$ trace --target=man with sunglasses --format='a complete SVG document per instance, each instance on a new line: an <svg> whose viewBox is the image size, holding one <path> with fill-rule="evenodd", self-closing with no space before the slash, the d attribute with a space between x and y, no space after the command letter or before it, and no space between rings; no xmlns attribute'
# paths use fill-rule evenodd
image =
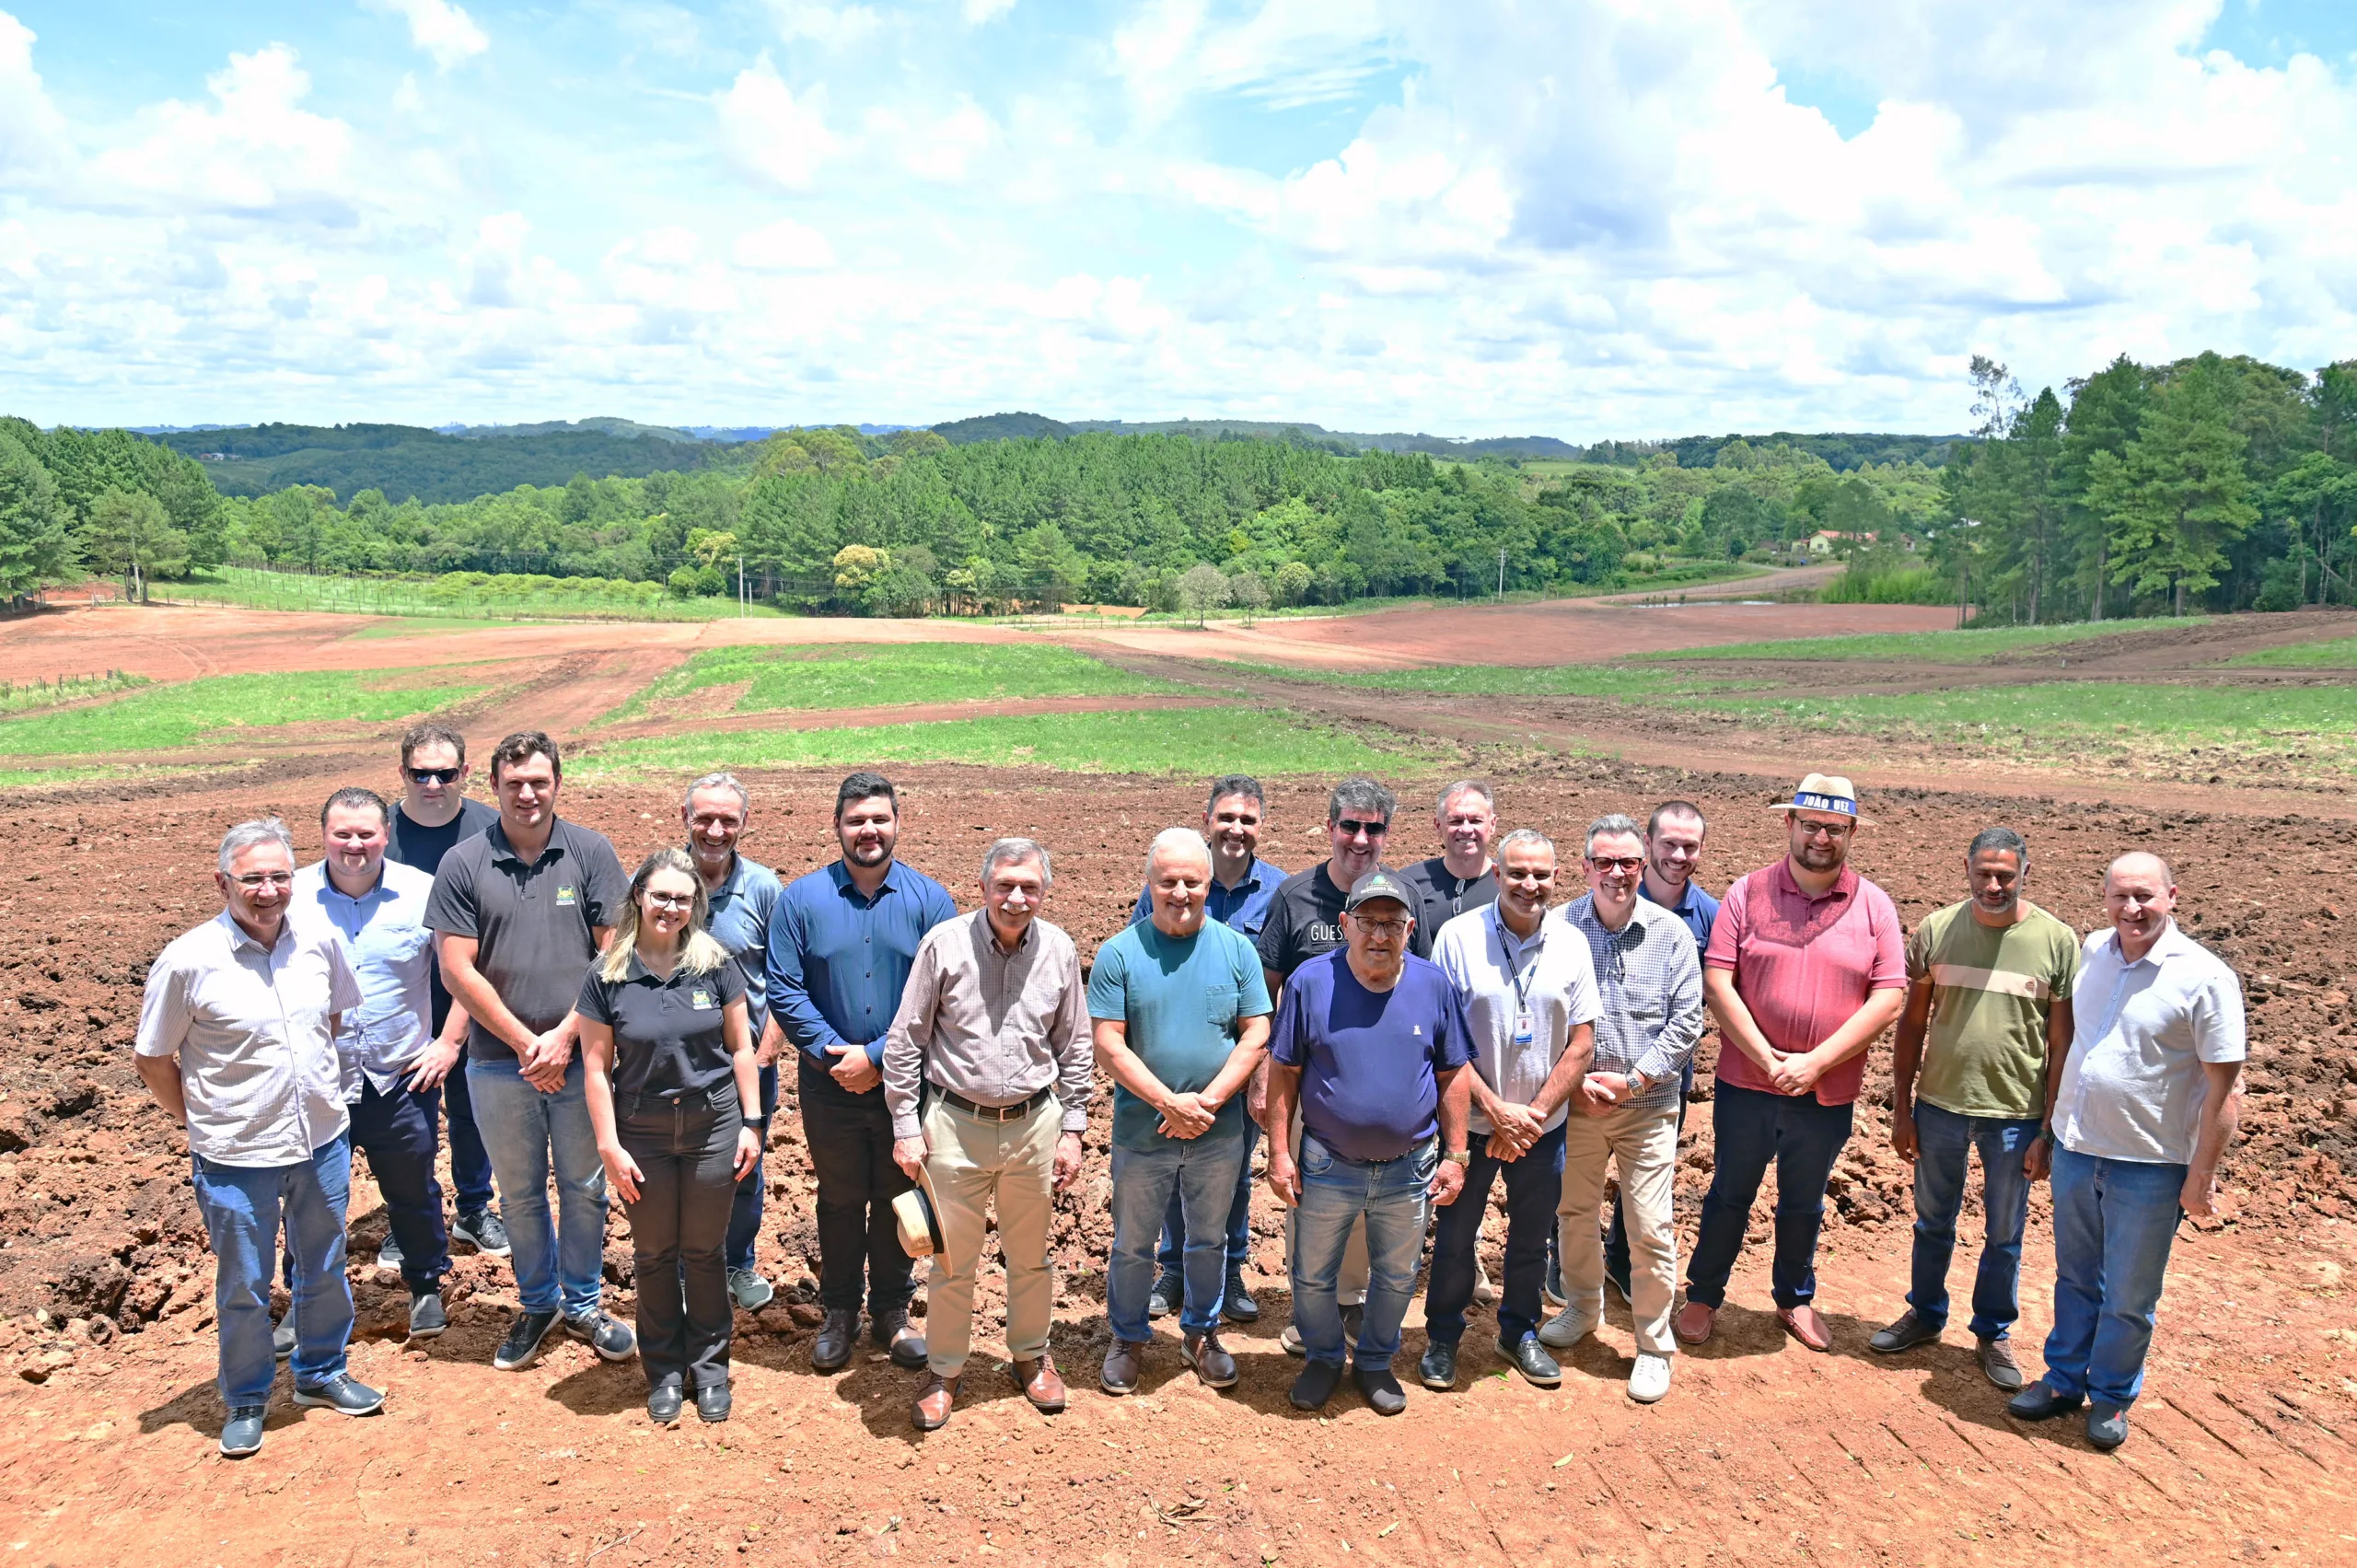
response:
<svg viewBox="0 0 2357 1568"><path fill-rule="evenodd" d="M220 914L171 941L149 968L135 1042L135 1067L156 1101L188 1132L193 1191L215 1257L219 1388L227 1413L218 1447L225 1457L242 1458L260 1449L275 1366L268 1307L283 1228L292 1258L295 1403L357 1415L376 1411L384 1397L349 1376L345 1355L355 1312L343 1256L351 1162L341 1057L334 1041L343 1017L361 1006L361 984L333 931L287 919L296 876L291 836L275 818L238 823L221 839L215 880L225 905Z"/></svg>
<svg viewBox="0 0 2357 1568"><path fill-rule="evenodd" d="M1347 779L1330 791L1329 807L1329 857L1308 869L1287 877L1278 889L1257 943L1271 1003L1279 1002L1284 983L1302 965L1345 947L1342 918L1348 893L1360 878L1381 867L1398 797L1377 781L1362 776ZM1353 1225L1341 1267L1339 1295L1348 1324L1364 1302L1368 1270L1364 1221ZM1263 1065L1248 1093L1248 1113L1268 1132L1264 1100L1269 1070ZM1280 1342L1289 1354L1301 1355L1303 1343L1297 1319L1283 1330ZM1296 1159L1302 1132L1297 1118L1285 1134ZM1298 1229L1289 1212L1287 1235L1289 1256Z"/></svg>
<svg viewBox="0 0 2357 1568"><path fill-rule="evenodd" d="M439 1090L443 1113L447 1119L456 1214L448 1235L489 1256L507 1257L512 1249L502 1218L493 1204L493 1167L475 1122L463 1062L469 1022L465 1010L456 1005L437 963L428 963L431 1041L416 1063L418 1087ZM403 790L392 811L385 859L434 877L451 847L485 830L499 819L497 809L463 794L469 773L464 736L454 728L431 722L414 726L401 738L400 769ZM399 1245L389 1237L389 1255L379 1253L379 1267L400 1267Z"/></svg>
<svg viewBox="0 0 2357 1568"><path fill-rule="evenodd" d="M1497 816L1492 788L1480 781L1468 779L1453 782L1441 794L1435 805L1434 827L1444 847L1443 854L1406 866L1397 874L1420 897L1414 942L1418 956L1430 957L1441 928L1458 914L1487 906L1499 898L1497 869L1490 851L1497 830Z"/></svg>
<svg viewBox="0 0 2357 1568"><path fill-rule="evenodd" d="M1766 1167L1775 1163L1778 1179L1772 1290L1781 1320L1811 1351L1829 1350L1831 1332L1814 1306L1814 1260L1829 1174L1850 1135L1869 1045L1900 1015L1907 985L1903 927L1889 896L1846 864L1855 830L1866 823L1849 779L1811 772L1776 810L1787 816L1788 854L1729 887L1703 958L1705 1000L1722 1035L1713 1109L1715 1166L1688 1274L1688 1300L1674 1322L1678 1339L1695 1345L1710 1339Z"/></svg>
<svg viewBox="0 0 2357 1568"><path fill-rule="evenodd" d="M1690 931L1675 912L1639 896L1646 855L1637 823L1615 813L1590 823L1585 850L1587 893L1566 907L1562 921L1586 947L1599 999L1592 1066L1574 1093L1563 1146L1560 1214L1566 1307L1539 1331L1539 1341L1557 1351L1573 1346L1601 1323L1605 1262L1596 1222L1608 1161L1616 1168L1634 1244L1630 1302L1637 1353L1627 1388L1632 1400L1653 1403L1667 1393L1674 1346L1670 1325L1676 1282L1673 1201L1681 1075L1702 1030L1702 971Z"/></svg>

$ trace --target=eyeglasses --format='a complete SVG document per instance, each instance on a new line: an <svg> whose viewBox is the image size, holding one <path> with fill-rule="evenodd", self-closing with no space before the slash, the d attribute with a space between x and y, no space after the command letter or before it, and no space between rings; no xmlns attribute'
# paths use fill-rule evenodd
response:
<svg viewBox="0 0 2357 1568"><path fill-rule="evenodd" d="M1796 821L1795 825L1804 838L1824 837L1829 841L1845 838L1852 832L1853 824L1839 824L1812 821Z"/></svg>
<svg viewBox="0 0 2357 1568"><path fill-rule="evenodd" d="M447 785L458 782L463 771L456 767L440 769L407 769L408 776L414 782L422 784L437 785Z"/></svg>
<svg viewBox="0 0 2357 1568"><path fill-rule="evenodd" d="M691 908L695 896L667 893L649 890L641 895L646 902L669 909Z"/></svg>
<svg viewBox="0 0 2357 1568"><path fill-rule="evenodd" d="M249 891L256 891L267 887L289 888L296 877L291 871L244 873L233 878L239 886Z"/></svg>
<svg viewBox="0 0 2357 1568"><path fill-rule="evenodd" d="M1363 834L1370 838L1387 836L1388 826L1387 821L1338 819L1329 825L1346 837L1354 838Z"/></svg>
<svg viewBox="0 0 2357 1568"><path fill-rule="evenodd" d="M1396 919L1385 920L1371 920L1357 917L1356 923L1360 931L1369 935L1398 936L1405 933L1409 923L1406 920Z"/></svg>
<svg viewBox="0 0 2357 1568"><path fill-rule="evenodd" d="M1591 855L1587 857L1590 865L1599 873L1608 873L1617 869L1625 874L1634 873L1640 870L1645 863L1643 856L1610 857Z"/></svg>

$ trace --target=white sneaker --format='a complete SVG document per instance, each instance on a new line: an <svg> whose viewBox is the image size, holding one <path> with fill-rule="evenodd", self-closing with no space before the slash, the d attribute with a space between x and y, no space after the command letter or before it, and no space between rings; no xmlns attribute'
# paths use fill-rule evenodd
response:
<svg viewBox="0 0 2357 1568"><path fill-rule="evenodd" d="M1546 1322L1538 1331L1538 1337L1543 1344L1552 1349L1568 1349L1595 1330L1598 1320L1596 1316L1567 1307Z"/></svg>
<svg viewBox="0 0 2357 1568"><path fill-rule="evenodd" d="M1667 1357L1642 1353L1637 1357L1628 1383L1629 1398L1637 1402L1650 1404L1662 1399L1669 1389L1671 1379L1671 1365Z"/></svg>

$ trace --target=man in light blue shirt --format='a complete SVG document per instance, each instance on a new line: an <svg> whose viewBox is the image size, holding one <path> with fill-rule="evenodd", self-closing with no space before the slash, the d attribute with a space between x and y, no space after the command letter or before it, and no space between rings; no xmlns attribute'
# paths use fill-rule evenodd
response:
<svg viewBox="0 0 2357 1568"><path fill-rule="evenodd" d="M726 772L698 778L689 788L681 807L689 851L708 899L708 931L737 961L745 981L749 1027L759 1044L759 1115L747 1115L747 1125L757 1128L765 1147L779 1096L776 1054L782 1037L769 1031L767 953L770 922L784 886L773 871L739 854L737 844L749 821L749 793ZM725 1251L730 1294L737 1307L754 1312L773 1299L774 1290L755 1266L755 1249L764 1209L765 1158L737 1180Z"/></svg>
<svg viewBox="0 0 2357 1568"><path fill-rule="evenodd" d="M343 1015L336 1040L354 1147L364 1153L387 1206L391 1232L378 1257L379 1267L398 1267L410 1295L410 1337L434 1338L447 1327L439 1284L449 1265L442 1190L435 1177L440 1089L420 1086L423 1055L431 1040L433 938L424 918L434 878L418 869L387 860L391 807L372 790L349 786L331 796L320 812L326 857L297 874L290 909L296 925L333 930L361 986L361 1005Z"/></svg>

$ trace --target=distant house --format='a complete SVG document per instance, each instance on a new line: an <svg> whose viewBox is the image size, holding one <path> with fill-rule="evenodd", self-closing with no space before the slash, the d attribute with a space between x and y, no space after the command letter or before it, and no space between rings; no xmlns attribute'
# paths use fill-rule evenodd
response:
<svg viewBox="0 0 2357 1568"><path fill-rule="evenodd" d="M197 453L197 460L203 462L221 462L229 460L227 454L221 452Z"/></svg>

